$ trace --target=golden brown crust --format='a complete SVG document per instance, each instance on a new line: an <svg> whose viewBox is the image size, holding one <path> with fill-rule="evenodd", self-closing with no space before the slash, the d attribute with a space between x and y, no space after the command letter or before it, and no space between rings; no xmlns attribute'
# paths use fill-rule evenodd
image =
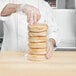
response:
<svg viewBox="0 0 76 76"><path fill-rule="evenodd" d="M47 50L45 49L30 49L29 52L29 54L37 55L42 54L42 55L47 53Z"/></svg>
<svg viewBox="0 0 76 76"><path fill-rule="evenodd" d="M35 25L30 25L29 27L29 31L34 32L40 32L47 31L47 27L48 28L46 24L33 24Z"/></svg>
<svg viewBox="0 0 76 76"><path fill-rule="evenodd" d="M46 55L35 55L29 54L28 57L29 60L36 61L41 61L46 60Z"/></svg>
<svg viewBox="0 0 76 76"><path fill-rule="evenodd" d="M36 49L40 48L38 49L42 48L46 48L47 46L46 42L38 43L31 43L30 41L29 46L31 48L35 48L33 49L38 48Z"/></svg>
<svg viewBox="0 0 76 76"><path fill-rule="evenodd" d="M47 46L47 28L48 28L46 24L33 24L35 25L30 25L29 28L29 43L30 51L29 49L28 59L31 60L35 61L39 60L43 61L41 60L46 60Z"/></svg>
<svg viewBox="0 0 76 76"><path fill-rule="evenodd" d="M46 42L47 41L47 37L30 37L29 40L29 42Z"/></svg>
<svg viewBox="0 0 76 76"><path fill-rule="evenodd" d="M35 36L33 37L38 36L47 36L47 31L42 31L44 32L39 32L37 33L33 32L29 32L29 36Z"/></svg>

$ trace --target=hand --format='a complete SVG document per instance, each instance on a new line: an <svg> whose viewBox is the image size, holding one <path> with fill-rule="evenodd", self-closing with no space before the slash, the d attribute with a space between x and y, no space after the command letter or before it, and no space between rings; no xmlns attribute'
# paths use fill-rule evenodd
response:
<svg viewBox="0 0 76 76"><path fill-rule="evenodd" d="M53 53L53 47L54 49L53 44L52 42L48 42L47 50L46 57L48 59L50 59L52 57Z"/></svg>
<svg viewBox="0 0 76 76"><path fill-rule="evenodd" d="M49 59L52 57L53 53L53 48L51 46L47 48L46 58Z"/></svg>
<svg viewBox="0 0 76 76"><path fill-rule="evenodd" d="M34 7L35 6L28 5L26 4L22 9L22 10L27 16L27 21L29 24L30 25L35 24L33 23L38 23L36 22L40 19L41 15L39 9Z"/></svg>

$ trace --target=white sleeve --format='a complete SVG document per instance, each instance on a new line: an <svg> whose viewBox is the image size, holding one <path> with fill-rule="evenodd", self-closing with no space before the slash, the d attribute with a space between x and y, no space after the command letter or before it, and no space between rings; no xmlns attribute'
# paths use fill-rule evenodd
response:
<svg viewBox="0 0 76 76"><path fill-rule="evenodd" d="M48 26L48 39L51 38L53 38L56 42L56 44L57 46L60 41L59 36L59 28L56 22L53 14L53 10L48 3L46 7L47 9L46 10L47 14L46 12L46 17L47 21L46 19Z"/></svg>

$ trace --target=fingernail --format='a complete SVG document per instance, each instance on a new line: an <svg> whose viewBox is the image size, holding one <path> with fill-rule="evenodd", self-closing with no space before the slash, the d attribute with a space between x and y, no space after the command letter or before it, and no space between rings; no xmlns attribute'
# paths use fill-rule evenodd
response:
<svg viewBox="0 0 76 76"><path fill-rule="evenodd" d="M48 57L45 58L48 59Z"/></svg>
<svg viewBox="0 0 76 76"><path fill-rule="evenodd" d="M48 59L47 55L46 58L47 59Z"/></svg>

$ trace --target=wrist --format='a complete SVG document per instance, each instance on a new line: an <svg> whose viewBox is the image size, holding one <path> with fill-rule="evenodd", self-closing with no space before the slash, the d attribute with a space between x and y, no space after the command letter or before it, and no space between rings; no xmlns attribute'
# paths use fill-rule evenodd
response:
<svg viewBox="0 0 76 76"><path fill-rule="evenodd" d="M25 5L26 4L19 4L17 8L16 9L17 13L19 11L23 11L23 9Z"/></svg>
<svg viewBox="0 0 76 76"><path fill-rule="evenodd" d="M54 47L56 46L56 43L54 39L52 38L51 38L48 40L50 45Z"/></svg>

